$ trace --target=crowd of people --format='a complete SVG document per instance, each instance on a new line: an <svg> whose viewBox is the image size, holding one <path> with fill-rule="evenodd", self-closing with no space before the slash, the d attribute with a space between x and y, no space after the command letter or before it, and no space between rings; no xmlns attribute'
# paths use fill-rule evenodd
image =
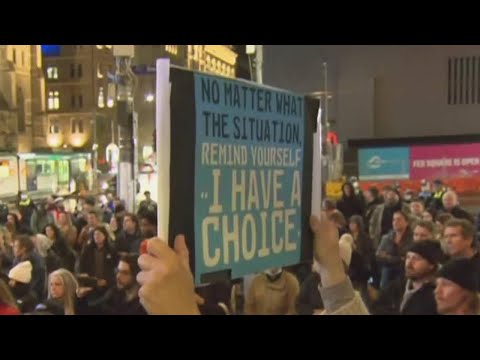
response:
<svg viewBox="0 0 480 360"><path fill-rule="evenodd" d="M362 200L353 192L350 184L345 184L343 197L338 204L327 200L321 216L312 216L310 222L314 237L314 249L315 257L311 273L298 285L298 277L282 269L269 269L263 274L257 274L246 298L246 313L261 314L311 314L360 315L372 314L419 315L449 314L456 315L477 315L480 309L479 292L480 264L473 217L459 206L456 194L451 190L440 188L441 196L420 199L413 197L407 200L397 189L386 187L382 195L372 196L365 206L351 207L347 204L362 204ZM191 272L188 266L188 253L183 236L177 236L173 250L157 239L147 240L148 253L138 258L141 270L139 277L141 302L149 314L202 314L198 306ZM380 238L376 245L373 239L377 232L371 233L372 223L380 227ZM366 220L368 206L372 201L376 202L370 220ZM336 206L351 209L349 221L345 221L345 215ZM431 219L425 215L429 212Z"/></svg>
<svg viewBox="0 0 480 360"><path fill-rule="evenodd" d="M314 248L315 258L309 274L300 277L300 270L293 274L281 268L270 269L255 276L245 298L245 314L347 314L432 315L437 314L476 315L480 310L479 293L480 265L477 240L477 230L473 216L460 207L457 195L437 181L435 191L428 197L417 197L386 186L381 193L375 187L360 195L351 184L344 184L342 199L337 202L325 200L322 216L311 216L311 228L314 234ZM173 250L161 241L148 240L148 254L141 255L139 262L141 269L138 278L141 285L140 298L147 312L153 314L200 314L188 262L188 253L183 236L178 236Z"/></svg>
<svg viewBox="0 0 480 360"><path fill-rule="evenodd" d="M250 281L219 282L195 288L189 262L189 253L183 235L176 236L174 249L156 238L156 205L147 194L137 214L126 213L122 202L110 194L102 203L91 197L79 198L74 213L65 212L61 199L50 198L33 208L19 206L18 212L8 213L4 227L0 229L0 263L3 277L0 281L0 314L205 314L285 315L340 314L419 315L450 314L477 314L480 310L480 255L477 241L478 223L472 215L460 206L456 193L436 180L434 191L426 196L386 186L381 191L373 187L363 193L350 182L343 184L343 197L337 201L324 199L322 216L311 218L315 257L312 263L286 268L271 268L252 276Z"/></svg>
<svg viewBox="0 0 480 360"><path fill-rule="evenodd" d="M155 236L157 223L156 205L147 191L136 215L126 211L124 202L109 193L100 197L88 196L76 198L76 207L70 212L63 198L50 196L36 203L21 193L16 209L4 214L0 228L0 314L62 314L66 315L101 314L146 314L138 296L139 285L136 278L139 271L138 258L142 241Z"/></svg>

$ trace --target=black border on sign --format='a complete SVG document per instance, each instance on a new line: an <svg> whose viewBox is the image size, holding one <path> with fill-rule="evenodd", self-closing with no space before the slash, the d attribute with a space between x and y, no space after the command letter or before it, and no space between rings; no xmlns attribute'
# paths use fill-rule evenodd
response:
<svg viewBox="0 0 480 360"><path fill-rule="evenodd" d="M195 277L195 231L194 227L195 215L195 172L196 128L195 79L195 71L176 67L171 67L170 71L171 91L171 151L170 180L169 246L173 247L174 239L177 234L184 234L190 253L190 266ZM302 235L300 247L300 258L298 264L285 264L285 268L312 262L313 255L313 237L309 224L309 219L311 212L312 179L313 161L313 134L316 122L318 107L318 101L304 96L304 132L302 186L301 227ZM201 274L201 284L219 281L236 280L231 278L231 269ZM272 88L270 90L289 91L284 89ZM262 87L260 84L245 82L249 84Z"/></svg>
<svg viewBox="0 0 480 360"><path fill-rule="evenodd" d="M170 70L171 92L171 118L176 120L171 122L171 158L170 173L170 203L168 244L173 247L174 239L177 234L185 235L190 254L190 266L193 272L195 268L195 240L194 225L195 171L196 117L195 108L194 73L177 68L171 66ZM166 189L158 189L158 191L166 191ZM189 92L184 89L191 89Z"/></svg>
<svg viewBox="0 0 480 360"><path fill-rule="evenodd" d="M305 97L304 103L305 109L304 142L305 140L303 155L304 156L303 163L302 206L302 229L301 252L300 263L311 263L313 258L313 235L310 228L309 219L311 214L312 198L312 190L313 152L313 135L315 128L319 104L319 100Z"/></svg>

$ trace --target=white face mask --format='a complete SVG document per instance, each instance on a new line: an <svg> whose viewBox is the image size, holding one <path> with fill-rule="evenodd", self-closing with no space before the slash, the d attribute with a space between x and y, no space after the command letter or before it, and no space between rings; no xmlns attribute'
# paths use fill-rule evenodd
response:
<svg viewBox="0 0 480 360"><path fill-rule="evenodd" d="M264 273L268 275L273 276L278 275L280 272L281 274L282 268L271 268L264 271Z"/></svg>

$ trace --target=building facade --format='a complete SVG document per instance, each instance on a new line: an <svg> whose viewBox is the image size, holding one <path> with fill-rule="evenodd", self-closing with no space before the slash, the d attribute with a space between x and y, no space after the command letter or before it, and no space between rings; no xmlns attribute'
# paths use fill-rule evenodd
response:
<svg viewBox="0 0 480 360"><path fill-rule="evenodd" d="M115 101L114 94L108 84L108 74L115 74L115 64L112 51L112 45L42 45L43 61L43 68L46 81L46 106L48 116L46 142L50 148L80 151L90 151L94 148L98 148L98 157L100 164L105 162L105 149L110 142L114 141L115 130Z"/></svg>
<svg viewBox="0 0 480 360"><path fill-rule="evenodd" d="M271 45L265 46L264 71L264 80L268 84L306 93L321 93L325 91L325 75L327 75L328 107L328 116L342 143L346 144L348 140L366 138L393 138L402 137L455 135L480 133L476 120L480 117L480 46L476 45L325 45L300 45L294 46ZM322 64L327 63L327 72Z"/></svg>
<svg viewBox="0 0 480 360"><path fill-rule="evenodd" d="M237 54L234 50L233 45L142 45L140 46L135 46L135 56L133 60L134 66L138 69L137 74L137 85L134 102L135 104L135 110L138 114L139 127L138 132L138 145L140 162L150 162L153 151L155 120L155 73L151 71L147 71L146 67L153 68L157 58L169 57L173 64L195 70L233 78L236 76Z"/></svg>
<svg viewBox="0 0 480 360"><path fill-rule="evenodd" d="M4 151L24 153L45 145L46 116L45 109L45 83L43 75L41 54L39 45L0 45L0 149Z"/></svg>

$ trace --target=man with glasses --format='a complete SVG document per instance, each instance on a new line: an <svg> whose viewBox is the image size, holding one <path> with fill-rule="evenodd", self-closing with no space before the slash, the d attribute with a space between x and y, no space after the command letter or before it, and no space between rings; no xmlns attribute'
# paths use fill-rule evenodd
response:
<svg viewBox="0 0 480 360"><path fill-rule="evenodd" d="M106 315L147 315L139 300L138 294L139 286L135 278L139 272L138 259L138 255L134 254L126 254L121 257L116 270L116 285L107 291L106 294L99 299L91 302L87 305L89 310L88 313Z"/></svg>

